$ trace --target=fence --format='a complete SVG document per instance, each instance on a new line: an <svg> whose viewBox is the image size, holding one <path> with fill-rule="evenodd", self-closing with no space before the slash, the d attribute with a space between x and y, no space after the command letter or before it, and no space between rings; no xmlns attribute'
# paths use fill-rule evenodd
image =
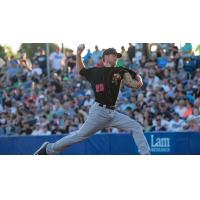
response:
<svg viewBox="0 0 200 200"><path fill-rule="evenodd" d="M65 150L61 155L133 155L138 154L136 146L131 135L126 133L122 134L105 134L101 134L95 135L86 140L79 143L73 145ZM149 132L145 134L151 149L151 153L154 155L189 155L200 154L200 133L184 132ZM63 137L63 135L54 135L50 136L28 136L6 137L0 137L0 155L32 155L35 151L44 141L48 141L53 142Z"/></svg>

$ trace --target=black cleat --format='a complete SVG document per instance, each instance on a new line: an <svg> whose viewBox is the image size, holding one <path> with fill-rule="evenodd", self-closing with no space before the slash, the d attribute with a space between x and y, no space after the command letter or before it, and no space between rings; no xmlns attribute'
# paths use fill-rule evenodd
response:
<svg viewBox="0 0 200 200"><path fill-rule="evenodd" d="M49 143L50 142L44 142L41 146L34 154L35 155L47 155L46 148Z"/></svg>

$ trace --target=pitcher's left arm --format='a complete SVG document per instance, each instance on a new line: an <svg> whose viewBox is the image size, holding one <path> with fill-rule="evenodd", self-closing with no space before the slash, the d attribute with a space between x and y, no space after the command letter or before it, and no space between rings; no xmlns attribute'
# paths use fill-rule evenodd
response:
<svg viewBox="0 0 200 200"><path fill-rule="evenodd" d="M127 73L124 73L123 79L125 84L129 87L134 89L138 89L142 87L143 86L143 82L141 76L138 74L136 75L134 79L132 77L129 72L125 72Z"/></svg>

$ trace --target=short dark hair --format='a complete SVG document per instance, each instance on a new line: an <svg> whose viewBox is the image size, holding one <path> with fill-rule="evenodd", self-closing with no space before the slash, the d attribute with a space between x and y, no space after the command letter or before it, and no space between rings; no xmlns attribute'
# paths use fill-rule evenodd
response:
<svg viewBox="0 0 200 200"><path fill-rule="evenodd" d="M122 57L122 54L117 52L116 49L112 48L107 48L109 49L104 50L102 57L104 58L105 55L109 55L112 54L117 55L117 59L118 58Z"/></svg>

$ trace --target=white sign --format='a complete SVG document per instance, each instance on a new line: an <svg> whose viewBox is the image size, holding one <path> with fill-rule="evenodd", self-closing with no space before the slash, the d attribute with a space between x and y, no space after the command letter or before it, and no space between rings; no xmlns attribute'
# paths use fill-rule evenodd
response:
<svg viewBox="0 0 200 200"><path fill-rule="evenodd" d="M155 137L155 135L151 135L151 152L170 152L170 138L165 138Z"/></svg>

